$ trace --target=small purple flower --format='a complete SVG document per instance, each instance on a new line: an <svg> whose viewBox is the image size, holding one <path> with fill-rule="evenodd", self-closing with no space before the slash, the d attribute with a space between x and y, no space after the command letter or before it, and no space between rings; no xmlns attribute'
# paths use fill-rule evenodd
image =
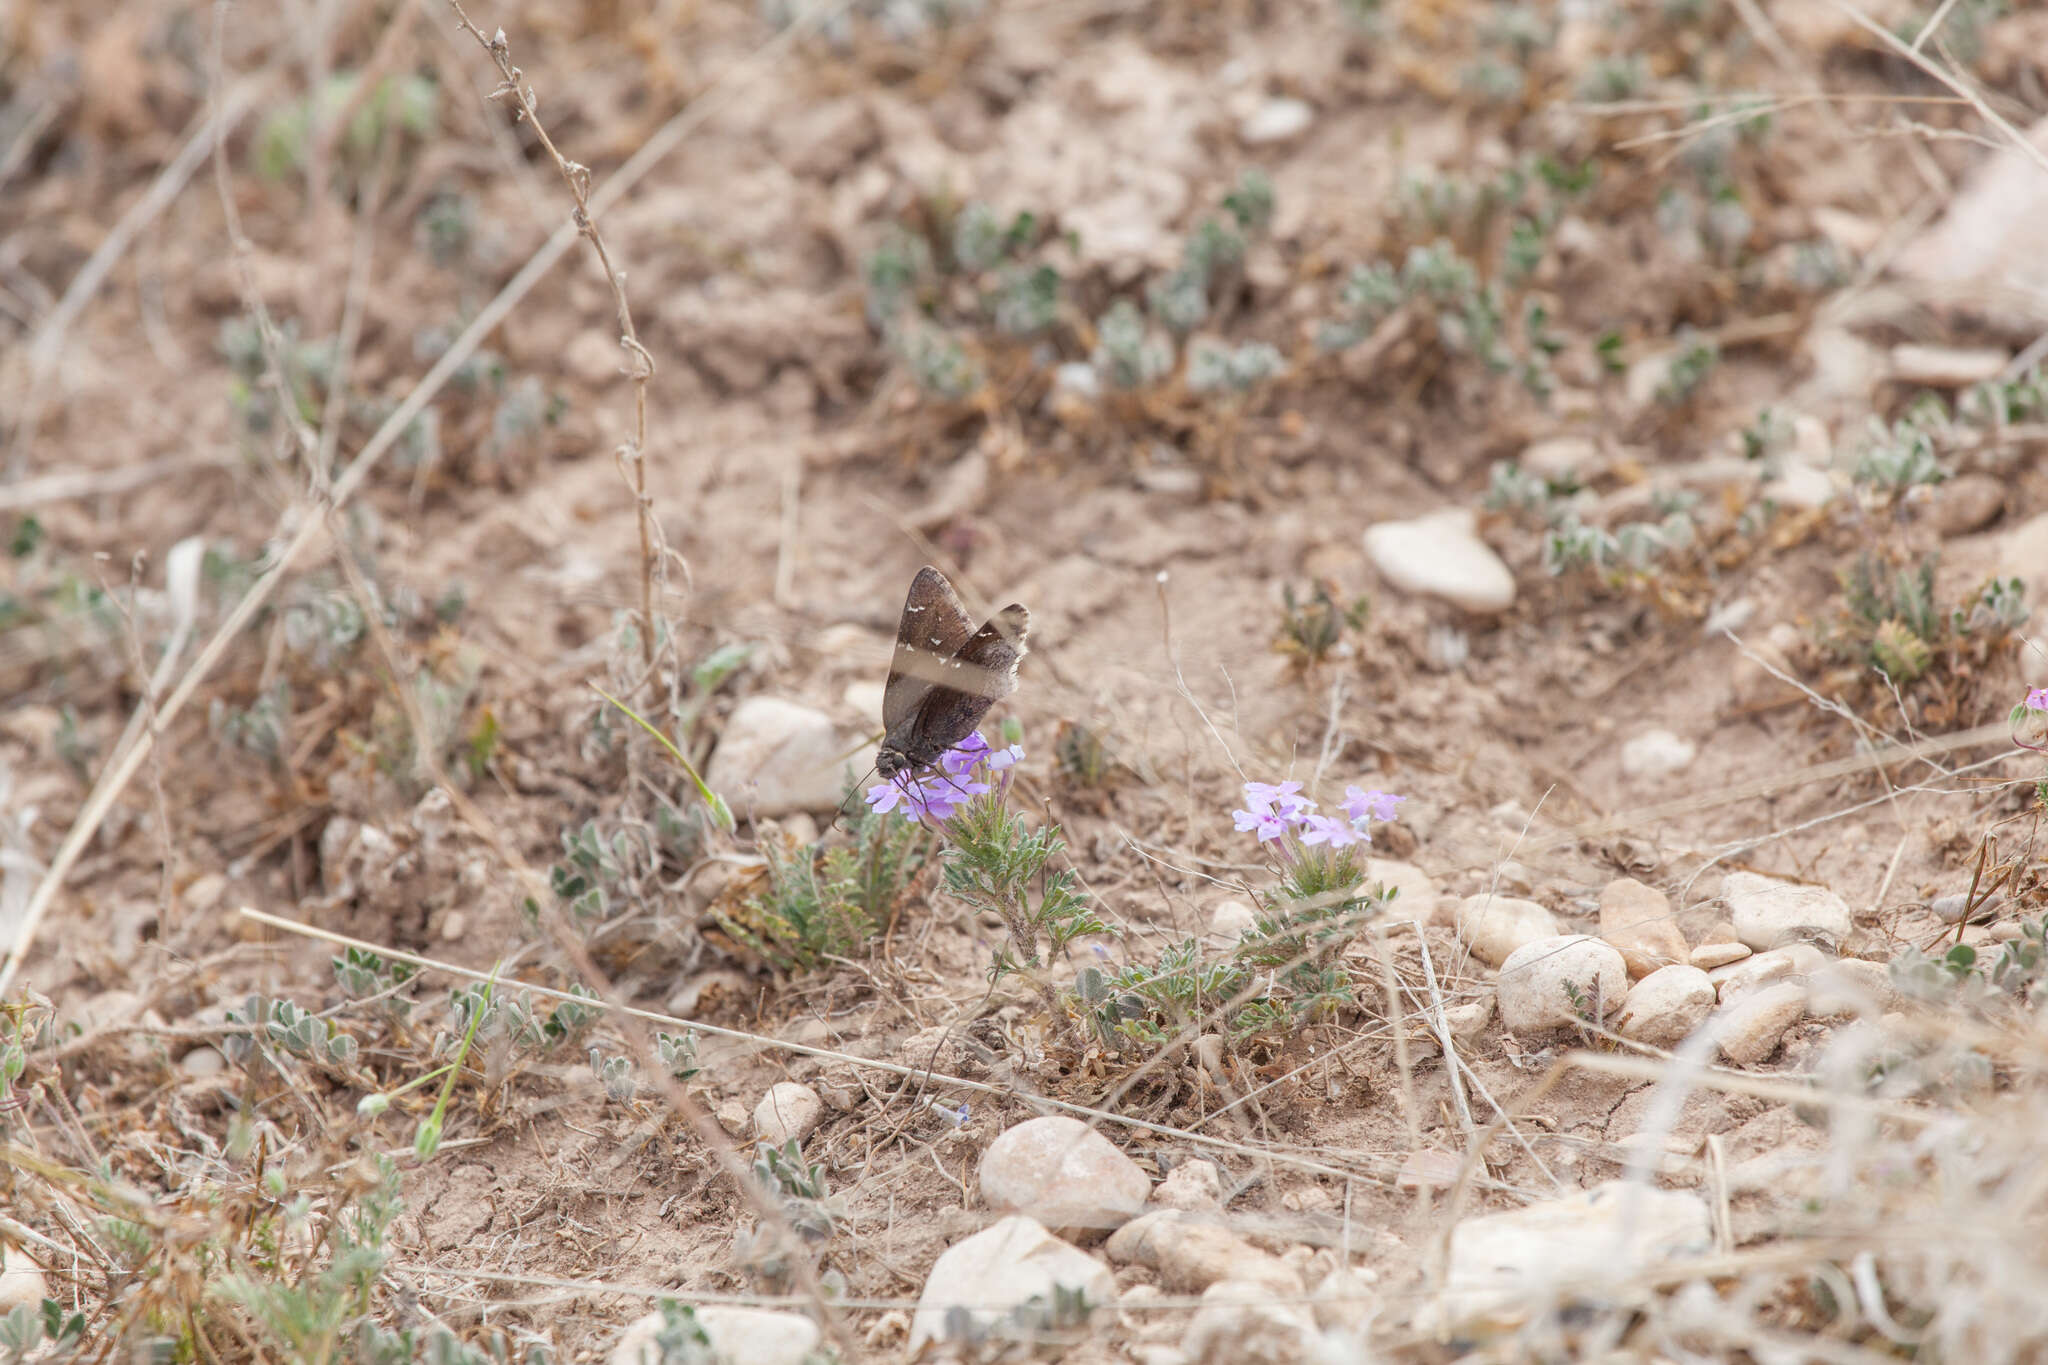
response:
<svg viewBox="0 0 2048 1365"><path fill-rule="evenodd" d="M1269 810L1237 810L1232 812L1236 828L1240 832L1255 832L1259 841L1276 841L1284 835L1288 827L1287 819Z"/></svg>
<svg viewBox="0 0 2048 1365"><path fill-rule="evenodd" d="M1299 795L1304 783L1298 781L1289 781L1277 784L1246 782L1244 786L1247 807L1255 812L1271 813L1288 822L1296 822L1314 808L1314 803Z"/></svg>
<svg viewBox="0 0 2048 1365"><path fill-rule="evenodd" d="M973 797L992 791L992 786L971 776L984 762L991 773L1008 768L1023 757L1022 747L1016 744L1002 750L992 750L983 736L975 731L943 755L936 766L920 773L903 773L894 780L867 789L865 802L879 814L901 807L907 819L946 821Z"/></svg>
<svg viewBox="0 0 2048 1365"><path fill-rule="evenodd" d="M2024 704L2027 709L2034 711L2048 711L2048 688L2036 688L2030 690L2026 696Z"/></svg>
<svg viewBox="0 0 2048 1365"><path fill-rule="evenodd" d="M941 756L940 763L946 773L955 777L963 775L984 759L989 751L989 744L979 732L972 732L958 744Z"/></svg>
<svg viewBox="0 0 2048 1365"><path fill-rule="evenodd" d="M1326 843L1333 848L1340 848L1363 841L1369 842L1369 836L1364 830L1336 817L1311 814L1304 819L1304 830L1299 837L1304 847Z"/></svg>
<svg viewBox="0 0 2048 1365"><path fill-rule="evenodd" d="M1363 791L1355 786L1346 786L1346 798L1341 807L1354 822L1371 818L1384 822L1397 819L1397 806L1408 798L1376 790Z"/></svg>

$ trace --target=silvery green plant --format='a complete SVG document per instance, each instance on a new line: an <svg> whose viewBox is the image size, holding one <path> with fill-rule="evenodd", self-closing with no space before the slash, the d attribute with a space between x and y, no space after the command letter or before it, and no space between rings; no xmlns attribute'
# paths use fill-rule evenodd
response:
<svg viewBox="0 0 2048 1365"><path fill-rule="evenodd" d="M1190 391L1199 393L1218 392L1242 393L1283 373L1286 367L1284 359L1276 348L1264 342L1248 342L1233 348L1216 342L1198 342L1190 347L1186 382Z"/></svg>
<svg viewBox="0 0 2048 1365"><path fill-rule="evenodd" d="M1938 455L1939 441L1953 426L1937 400L1914 404L1903 417L1888 426L1875 416L1869 419L1864 442L1852 476L1855 482L1881 492L1895 493L1916 485L1941 483L1948 475Z"/></svg>
<svg viewBox="0 0 2048 1365"><path fill-rule="evenodd" d="M325 1067L344 1068L353 1063L358 1051L356 1040L338 1026L284 999L272 999L253 993L238 1007L225 1011L225 1022L236 1031L224 1035L221 1049L230 1062L244 1066L263 1049L275 1048L293 1057Z"/></svg>
<svg viewBox="0 0 2048 1365"><path fill-rule="evenodd" d="M1147 387L1171 370L1174 358L1172 343L1163 338L1151 334L1141 311L1128 299L1117 299L1097 322L1097 343L1089 361L1108 387L1128 391Z"/></svg>
<svg viewBox="0 0 2048 1365"><path fill-rule="evenodd" d="M1679 344L1655 393L1656 399L1665 406L1676 407L1688 401L1697 391L1719 361L1719 345L1711 338L1694 332L1689 328L1682 328L1679 335Z"/></svg>

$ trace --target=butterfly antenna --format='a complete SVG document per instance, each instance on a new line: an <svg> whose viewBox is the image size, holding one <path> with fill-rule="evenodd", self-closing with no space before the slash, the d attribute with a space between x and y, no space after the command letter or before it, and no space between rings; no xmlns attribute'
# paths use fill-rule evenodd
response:
<svg viewBox="0 0 2048 1365"><path fill-rule="evenodd" d="M840 819L848 814L848 805L860 794L867 777L878 773L878 765L872 765L855 783L835 810L835 814L826 831L828 834L838 827Z"/></svg>

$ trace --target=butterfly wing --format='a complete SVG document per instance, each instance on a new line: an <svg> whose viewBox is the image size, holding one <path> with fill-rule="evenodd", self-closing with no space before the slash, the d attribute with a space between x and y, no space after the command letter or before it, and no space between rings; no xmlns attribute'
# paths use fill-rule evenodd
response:
<svg viewBox="0 0 2048 1365"><path fill-rule="evenodd" d="M979 724L994 702L1016 690L1018 665L1028 649L1029 614L1022 605L1012 603L978 629L944 665L943 679L920 702L912 728L918 752L935 757L963 741Z"/></svg>
<svg viewBox="0 0 2048 1365"><path fill-rule="evenodd" d="M932 688L940 684L951 670L946 666L970 641L974 623L946 578L938 569L925 565L913 579L898 626L897 642L883 693L883 729L892 740L906 733Z"/></svg>

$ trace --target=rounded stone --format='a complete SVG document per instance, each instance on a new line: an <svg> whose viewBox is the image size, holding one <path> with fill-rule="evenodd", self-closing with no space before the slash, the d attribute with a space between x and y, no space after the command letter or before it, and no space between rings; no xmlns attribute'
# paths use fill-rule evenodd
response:
<svg viewBox="0 0 2048 1365"><path fill-rule="evenodd" d="M728 1305L708 1305L694 1308L695 1321L709 1340L712 1358L722 1361L744 1361L751 1365L800 1365L812 1359L821 1339L818 1323L798 1313ZM656 1310L629 1324L606 1357L607 1365L657 1365L669 1358L658 1339L665 1326L665 1314Z"/></svg>
<svg viewBox="0 0 2048 1365"><path fill-rule="evenodd" d="M831 717L812 708L774 697L751 697L742 702L728 720L710 760L705 780L739 816L776 816L802 810L831 808L839 803L847 789L874 760L871 748L849 756Z"/></svg>
<svg viewBox="0 0 2048 1365"><path fill-rule="evenodd" d="M982 1200L993 1211L1025 1213L1056 1230L1070 1230L1070 1235L1114 1229L1140 1212L1152 1188L1143 1170L1101 1134L1077 1118L1055 1115L1026 1120L998 1136L981 1159L978 1178Z"/></svg>
<svg viewBox="0 0 2048 1365"><path fill-rule="evenodd" d="M1722 891L1738 941L1759 952L1801 939L1822 942L1832 951L1847 937L1852 927L1849 907L1839 895L1825 887L1796 884L1747 872L1732 872L1725 879Z"/></svg>
<svg viewBox="0 0 2048 1365"><path fill-rule="evenodd" d="M1603 889L1599 904L1599 936L1622 953L1632 978L1643 978L1665 966L1686 961L1690 950L1678 927L1668 898L1660 891L1633 878L1619 878Z"/></svg>
<svg viewBox="0 0 2048 1365"><path fill-rule="evenodd" d="M1780 1045L1786 1031L1806 1015L1807 988L1801 983L1785 982L1744 993L1725 1010L1716 1027L1719 1052L1735 1065L1754 1065L1767 1059Z"/></svg>
<svg viewBox="0 0 2048 1365"><path fill-rule="evenodd" d="M1395 587L1405 592L1438 597L1474 613L1498 613L1513 605L1517 591L1510 569L1476 533L1476 515L1469 509L1451 509L1407 521L1379 523L1364 532L1364 549L1377 570Z"/></svg>
<svg viewBox="0 0 2048 1365"><path fill-rule="evenodd" d="M1105 1263L1053 1235L1032 1217L1009 1216L942 1252L932 1264L917 1306L904 1359L918 1359L929 1346L947 1339L948 1319L964 1308L976 1324L987 1325L1035 1297L1050 1303L1057 1291L1079 1291L1099 1310L1114 1304L1118 1295L1114 1275Z"/></svg>
<svg viewBox="0 0 2048 1365"><path fill-rule="evenodd" d="M19 1247L0 1245L0 1314L5 1314L20 1306L36 1307L47 1295L46 1280L40 1268Z"/></svg>
<svg viewBox="0 0 2048 1365"><path fill-rule="evenodd" d="M1653 781L1682 771L1692 763L1697 753L1697 746L1666 729L1653 729L1640 734L1623 744L1620 756L1620 766L1625 776L1638 780Z"/></svg>
<svg viewBox="0 0 2048 1365"><path fill-rule="evenodd" d="M786 1080L771 1087L753 1111L753 1129L757 1140L779 1148L793 1138L800 1142L816 1129L823 1117L823 1101L809 1086Z"/></svg>
<svg viewBox="0 0 2048 1365"><path fill-rule="evenodd" d="M1501 966L1520 948L1533 941L1557 937L1560 929L1556 918L1547 908L1528 900L1482 893L1465 898L1457 908L1454 923L1459 938L1469 946L1473 954L1491 965Z"/></svg>
<svg viewBox="0 0 2048 1365"><path fill-rule="evenodd" d="M1539 1033L1580 1023L1582 1009L1598 1017L1622 1007L1627 989L1626 967L1620 952L1602 940L1584 935L1565 935L1535 940L1517 949L1501 966L1497 996L1502 1023L1514 1034Z"/></svg>
<svg viewBox="0 0 2048 1365"><path fill-rule="evenodd" d="M1629 990L1615 1028L1625 1038L1659 1048L1674 1048L1694 1031L1712 1011L1716 1003L1716 989L1705 972L1688 964L1673 964L1650 973Z"/></svg>

